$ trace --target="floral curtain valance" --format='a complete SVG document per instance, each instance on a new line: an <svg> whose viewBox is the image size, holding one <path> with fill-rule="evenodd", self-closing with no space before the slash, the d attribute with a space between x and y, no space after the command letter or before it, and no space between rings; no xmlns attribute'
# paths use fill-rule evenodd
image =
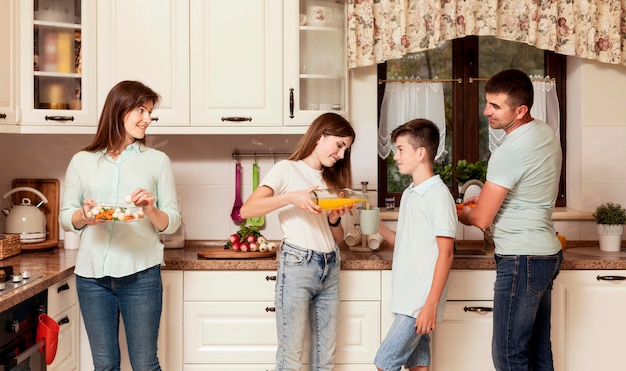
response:
<svg viewBox="0 0 626 371"><path fill-rule="evenodd" d="M439 42L472 35L481 36L494 36L500 39L527 43L538 48L562 54L597 60L601 62L626 65L626 0L348 0L348 68L367 66L402 57L406 54L435 48Z"/></svg>

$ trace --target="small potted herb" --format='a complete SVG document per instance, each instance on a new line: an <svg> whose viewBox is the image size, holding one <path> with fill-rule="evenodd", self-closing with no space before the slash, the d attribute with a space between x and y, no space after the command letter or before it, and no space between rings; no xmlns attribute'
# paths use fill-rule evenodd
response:
<svg viewBox="0 0 626 371"><path fill-rule="evenodd" d="M453 170L453 175L459 185L462 185L469 180L474 179L478 180L484 183L486 179L487 167L487 163L484 161L469 162L464 159L459 160Z"/></svg>
<svg viewBox="0 0 626 371"><path fill-rule="evenodd" d="M608 202L598 206L592 215L597 225L597 230L599 237L600 250L607 251L620 251L624 224L626 224L626 210L620 204Z"/></svg>

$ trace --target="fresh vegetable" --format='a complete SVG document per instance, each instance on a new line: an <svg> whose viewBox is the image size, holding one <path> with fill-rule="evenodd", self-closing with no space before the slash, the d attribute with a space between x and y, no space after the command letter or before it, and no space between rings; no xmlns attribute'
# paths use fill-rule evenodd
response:
<svg viewBox="0 0 626 371"><path fill-rule="evenodd" d="M233 248L236 242L239 243L239 247L240 251L244 251L242 246L245 242L247 250L250 248L250 243L254 242L257 248L259 244L258 239L261 238L265 239L261 234L258 227L253 227L243 224L237 232L229 236L228 240L224 246L224 249L232 249L238 251Z"/></svg>
<svg viewBox="0 0 626 371"><path fill-rule="evenodd" d="M144 215L143 210L134 208L122 207L117 207L100 205L96 205L89 210L85 213L87 218L92 219L102 220L109 221L129 221L143 219Z"/></svg>
<svg viewBox="0 0 626 371"><path fill-rule="evenodd" d="M244 242L245 243L241 243L240 247L240 251L245 252L251 251L250 250L250 248L248 243Z"/></svg>

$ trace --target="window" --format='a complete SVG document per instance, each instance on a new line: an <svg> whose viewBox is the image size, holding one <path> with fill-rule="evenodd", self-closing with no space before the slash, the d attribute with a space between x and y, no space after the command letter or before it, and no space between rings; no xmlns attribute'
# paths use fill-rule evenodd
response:
<svg viewBox="0 0 626 371"><path fill-rule="evenodd" d="M389 61L378 65L378 76L380 80L410 78L451 80L460 78L462 82L444 82L445 115L446 121L446 146L447 154L438 166L455 163L462 159L472 162L489 159L489 144L488 121L482 113L485 105L484 85L489 77L504 69L517 68L531 75L549 76L555 79L560 108L560 126L562 150L565 155L565 56L542 50L525 44L488 37L471 36L466 38L443 42L437 49L411 54L400 59ZM398 204L401 193L411 181L409 177L399 174L392 154L386 159L379 159L379 205L384 204L385 197L395 197ZM564 155L557 206L565 206L565 157ZM379 84L378 97L380 107L384 92L384 84ZM453 194L457 194L457 184L450 184Z"/></svg>

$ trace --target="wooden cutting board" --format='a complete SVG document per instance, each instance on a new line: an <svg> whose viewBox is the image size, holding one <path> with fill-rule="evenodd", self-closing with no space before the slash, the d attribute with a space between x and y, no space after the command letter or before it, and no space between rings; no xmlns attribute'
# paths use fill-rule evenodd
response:
<svg viewBox="0 0 626 371"><path fill-rule="evenodd" d="M213 248L198 252L198 258L203 259L253 259L260 258L275 257L276 254L276 250L272 251L262 252L248 252L234 251L229 249L217 248Z"/></svg>
<svg viewBox="0 0 626 371"><path fill-rule="evenodd" d="M23 187L28 187L36 189L42 193L47 198L48 202L38 208L44 213L46 220L46 226L48 234L46 241L38 243L30 243L28 244L22 243L21 248L23 252L31 252L48 250L57 247L59 242L59 224L58 220L60 203L60 192L59 181L56 179L14 179L12 182L12 188ZM24 197L28 198L36 205L41 201L37 195L27 191L20 191L11 195L11 200L14 205L20 204Z"/></svg>

